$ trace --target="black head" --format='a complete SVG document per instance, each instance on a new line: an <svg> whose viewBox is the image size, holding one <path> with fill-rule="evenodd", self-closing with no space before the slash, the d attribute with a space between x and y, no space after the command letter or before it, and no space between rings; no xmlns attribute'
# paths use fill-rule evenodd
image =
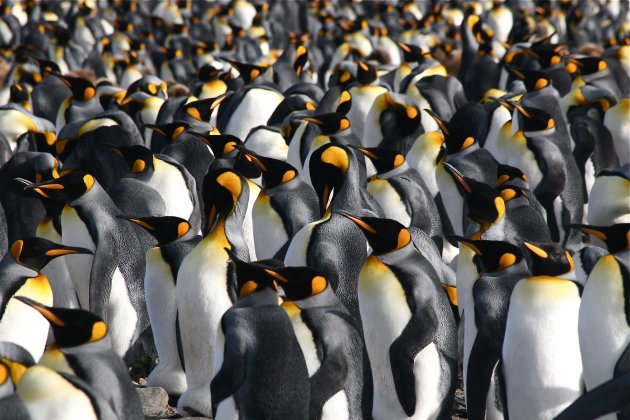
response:
<svg viewBox="0 0 630 420"><path fill-rule="evenodd" d="M74 200L82 196L89 191L94 185L96 181L92 175L80 170L76 170L64 174L58 178L38 183L32 183L26 186L24 190L31 190L35 192L43 199L50 199L66 203Z"/></svg>
<svg viewBox="0 0 630 420"><path fill-rule="evenodd" d="M573 271L574 265L572 258L568 251L558 245L551 243L538 243L522 242L527 250L531 261L531 271L534 276L539 276L543 275L550 276L558 276Z"/></svg>
<svg viewBox="0 0 630 420"><path fill-rule="evenodd" d="M209 229L213 226L217 219L227 217L229 213L235 209L239 198L245 188L246 180L242 175L230 169L223 168L210 171L204 178L202 186L202 194Z"/></svg>
<svg viewBox="0 0 630 420"><path fill-rule="evenodd" d="M229 63L238 70L239 73L246 84L250 83L257 78L263 73L267 70L267 67L251 64L240 62L232 61L228 60Z"/></svg>
<svg viewBox="0 0 630 420"><path fill-rule="evenodd" d="M316 115L308 117L302 117L303 120L316 124L319 128L321 133L325 135L333 135L341 132L348 129L350 127L350 123L349 119L342 115L335 112L326 114Z"/></svg>
<svg viewBox="0 0 630 420"><path fill-rule="evenodd" d="M53 73L61 73L59 66L54 62L49 60L33 57L38 64L40 73L42 77L48 76Z"/></svg>
<svg viewBox="0 0 630 420"><path fill-rule="evenodd" d="M354 148L369 158L376 168L378 174L386 173L402 165L405 161L405 157L399 152L395 150L382 148L364 148L353 146L349 146Z"/></svg>
<svg viewBox="0 0 630 420"><path fill-rule="evenodd" d="M231 154L235 150L237 145L243 145L242 140L235 136L227 134L214 134L191 132L191 134L198 138L211 148L215 158L221 158Z"/></svg>
<svg viewBox="0 0 630 420"><path fill-rule="evenodd" d="M295 52L295 58L293 64L293 68L298 76L300 76L308 60L308 50L305 45L297 45Z"/></svg>
<svg viewBox="0 0 630 420"><path fill-rule="evenodd" d="M368 85L372 83L376 80L378 76L377 74L376 67L370 64L360 60L357 60L357 81L362 85Z"/></svg>
<svg viewBox="0 0 630 420"><path fill-rule="evenodd" d="M288 300L298 300L307 298L318 294L324 291L328 286L328 282L322 274L308 267L279 267L277 268L267 268L265 271L280 282L278 283L283 289Z"/></svg>
<svg viewBox="0 0 630 420"><path fill-rule="evenodd" d="M160 134L166 138L169 142L173 142L175 140L184 132L192 126L188 122L181 121L174 122L165 124L158 126L147 124L146 127L152 129Z"/></svg>
<svg viewBox="0 0 630 420"><path fill-rule="evenodd" d="M599 57L592 57L588 57L574 58L573 57L568 59L568 62L565 67L568 72L573 75L577 75L578 73L583 76L585 76L605 71L608 67L608 66L605 60Z"/></svg>
<svg viewBox="0 0 630 420"><path fill-rule="evenodd" d="M473 240L454 235L450 237L462 243L475 252L476 257L484 271L489 272L493 272L501 270L511 266L519 262L523 259L522 251L516 246L507 242L502 241L480 240Z"/></svg>
<svg viewBox="0 0 630 420"><path fill-rule="evenodd" d="M505 203L506 203L514 199L523 197L528 199L528 197L524 190L520 188L513 186L503 186L497 188L498 193Z"/></svg>
<svg viewBox="0 0 630 420"><path fill-rule="evenodd" d="M266 266L261 264L246 262L240 259L229 248L224 248L230 258L230 263L233 267L236 273L237 285L237 292L239 299L243 298L257 291L265 289L272 289L277 292L278 290L276 279L266 271Z"/></svg>
<svg viewBox="0 0 630 420"><path fill-rule="evenodd" d="M338 213L347 218L357 225L363 232L372 248L375 255L380 255L391 252L404 247L411 242L411 236L408 230L401 224L394 220L381 218L367 217L356 217L344 212Z"/></svg>
<svg viewBox="0 0 630 420"><path fill-rule="evenodd" d="M342 116L345 116L349 111L352 105L352 98L349 92L350 91L345 90L341 92L339 100L336 109L336 113Z"/></svg>
<svg viewBox="0 0 630 420"><path fill-rule="evenodd" d="M112 147L112 150L125 160L131 169L131 173L152 173L155 168L155 158L150 149L140 145L136 145L132 146L124 146Z"/></svg>
<svg viewBox="0 0 630 420"><path fill-rule="evenodd" d="M534 108L526 106L516 105L516 109L518 110L519 125L519 129L525 132L541 131L552 130L555 126L555 122L551 115L542 109Z"/></svg>
<svg viewBox="0 0 630 420"><path fill-rule="evenodd" d="M28 101L30 98L30 94L26 85L22 83L16 83L10 86L10 102L21 104Z"/></svg>
<svg viewBox="0 0 630 420"><path fill-rule="evenodd" d="M403 53L404 61L410 63L417 62L421 62L424 60L425 52L419 47L413 44L408 44L398 41L397 44L400 49Z"/></svg>
<svg viewBox="0 0 630 420"><path fill-rule="evenodd" d="M528 184L528 180L524 173L518 168L511 166L503 164L499 164L497 168L497 178L496 187L499 187L513 180L521 180Z"/></svg>
<svg viewBox="0 0 630 420"><path fill-rule="evenodd" d="M285 161L259 155L247 149L243 146L236 146L247 159L255 164L260 170L262 175L264 188L269 189L289 182L297 177L297 169Z"/></svg>
<svg viewBox="0 0 630 420"><path fill-rule="evenodd" d="M334 189L337 193L344 182L348 170L350 166L350 152L346 147L330 143L323 146L316 150L311 156L309 163L309 167L311 179L314 189L318 196L320 203L320 209L323 215L328 207L328 203Z"/></svg>
<svg viewBox="0 0 630 420"><path fill-rule="evenodd" d="M92 99L96 94L96 89L92 82L86 79L79 77L74 77L64 76L58 73L51 73L57 77L71 90L73 98L80 101L86 101Z"/></svg>
<svg viewBox="0 0 630 420"><path fill-rule="evenodd" d="M190 226L189 222L181 218L173 216L147 217L135 217L120 215L119 218L128 220L143 228L157 240L159 246L173 242L185 236L190 230Z"/></svg>
<svg viewBox="0 0 630 420"><path fill-rule="evenodd" d="M204 82L215 80L219 78L220 71L216 68L209 64L204 64L197 72L197 80Z"/></svg>
<svg viewBox="0 0 630 420"><path fill-rule="evenodd" d="M72 347L102 340L107 335L108 329L107 324L99 317L88 311L80 309L72 309L49 307L41 304L31 299L20 296L15 298L30 306L42 314L49 322L52 328L56 342L61 348Z"/></svg>
<svg viewBox="0 0 630 420"><path fill-rule="evenodd" d="M502 217L505 212L505 203L495 188L489 185L464 176L455 168L451 165L445 162L443 164L445 168L451 175L460 189L463 191L468 207L468 217L472 220L481 225L492 223Z"/></svg>
<svg viewBox="0 0 630 420"><path fill-rule="evenodd" d="M35 237L29 237L15 241L11 246L10 251L16 262L35 271L39 272L52 260L61 256L73 254L93 254L90 250L83 248L66 246L58 244L43 238Z"/></svg>
<svg viewBox="0 0 630 420"><path fill-rule="evenodd" d="M3 375L9 375L14 385L17 384L26 370L30 367L36 364L30 352L20 345L8 341L0 342L0 362L4 367L4 369L0 369L0 386L9 378Z"/></svg>
<svg viewBox="0 0 630 420"><path fill-rule="evenodd" d="M529 92L540 90L552 85L552 79L544 73L540 71L524 71L524 83L527 90Z"/></svg>
<svg viewBox="0 0 630 420"><path fill-rule="evenodd" d="M598 226L575 224L570 226L573 228L578 229L587 234L593 235L605 243L610 253L612 254L630 249L630 223L621 223L610 226Z"/></svg>
<svg viewBox="0 0 630 420"><path fill-rule="evenodd" d="M225 93L214 98L208 98L187 103L183 108L187 115L197 121L209 122L213 112L216 107L228 97Z"/></svg>

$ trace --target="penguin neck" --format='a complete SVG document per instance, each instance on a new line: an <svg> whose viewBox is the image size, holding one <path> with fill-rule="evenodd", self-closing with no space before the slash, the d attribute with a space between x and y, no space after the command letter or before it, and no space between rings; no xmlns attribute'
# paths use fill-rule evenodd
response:
<svg viewBox="0 0 630 420"><path fill-rule="evenodd" d="M264 288L256 291L245 297L238 300L234 306L243 308L247 307L268 306L279 306L278 301L278 292L268 287Z"/></svg>
<svg viewBox="0 0 630 420"><path fill-rule="evenodd" d="M387 179L395 177L400 175L406 172L409 168L409 164L405 161L401 165L381 174L377 174L377 178L382 179Z"/></svg>
<svg viewBox="0 0 630 420"><path fill-rule="evenodd" d="M104 352L109 351L113 352L112 342L109 334L97 341L84 343L75 346L69 347L60 347L59 350L63 353L67 355L71 355L78 356L83 354L100 353Z"/></svg>
<svg viewBox="0 0 630 420"><path fill-rule="evenodd" d="M304 310L320 307L333 305L336 298L330 286L327 286L325 290L315 295L302 299L297 300L293 302L301 309Z"/></svg>
<svg viewBox="0 0 630 420"><path fill-rule="evenodd" d="M390 266L400 264L408 258L414 255L418 252L411 240L408 244L398 249L388 252L384 254L376 255L372 254L377 258L383 263Z"/></svg>
<svg viewBox="0 0 630 420"><path fill-rule="evenodd" d="M7 253L4 257L0 262L0 278L2 273L10 273L10 277L14 276L24 278L34 278L38 276L38 272L30 268L24 266L17 261L15 259L11 254L11 252L7 252Z"/></svg>
<svg viewBox="0 0 630 420"><path fill-rule="evenodd" d="M526 278L531 276L531 272L524 257L521 260L506 268L491 272L484 272L481 276L481 278L486 279L494 279L500 281L507 276L522 278Z"/></svg>

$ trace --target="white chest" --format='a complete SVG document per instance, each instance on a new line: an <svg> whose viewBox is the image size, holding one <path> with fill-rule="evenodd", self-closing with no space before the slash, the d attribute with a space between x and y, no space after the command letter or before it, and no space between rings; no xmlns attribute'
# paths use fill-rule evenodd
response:
<svg viewBox="0 0 630 420"><path fill-rule="evenodd" d="M96 250L96 246L85 224L79 217L75 209L69 206L65 206L61 214L62 234L62 243L65 245L81 247L87 248L93 252ZM82 255L73 255L73 263L67 265L68 271L78 296L81 307L87 310L90 306L89 297L89 288L91 271L93 260L93 255Z"/></svg>

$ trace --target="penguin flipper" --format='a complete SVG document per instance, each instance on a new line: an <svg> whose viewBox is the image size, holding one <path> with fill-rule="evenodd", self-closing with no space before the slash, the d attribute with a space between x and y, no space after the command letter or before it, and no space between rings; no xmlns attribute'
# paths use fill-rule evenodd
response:
<svg viewBox="0 0 630 420"><path fill-rule="evenodd" d="M215 416L219 403L231 395L233 395L245 379L246 365L244 358L246 350L246 344L244 338L248 335L247 331L240 331L236 323L236 319L226 322L225 314L219 328L223 328L225 334L224 351L224 360L220 369L211 381L211 399L213 416ZM231 328L225 329L225 324L231 324Z"/></svg>
<svg viewBox="0 0 630 420"><path fill-rule="evenodd" d="M486 406L487 395L492 379L493 370L497 364L500 352L500 347L497 349L488 337L483 337L478 334L471 350L468 361L467 374L467 387L466 391L467 411L469 418L473 420L485 418L487 409Z"/></svg>
<svg viewBox="0 0 630 420"><path fill-rule="evenodd" d="M581 396L557 416L554 420L588 420L600 417L607 414L624 410L624 413L618 418L627 419L627 411L630 407L630 371L607 381Z"/></svg>
<svg viewBox="0 0 630 420"><path fill-rule="evenodd" d="M117 246L113 237L108 238L99 239L94 255L90 274L89 291L89 310L98 316L106 320L108 312L109 300L111 294L112 280L115 273L118 256Z"/></svg>
<svg viewBox="0 0 630 420"><path fill-rule="evenodd" d="M341 351L331 351L328 349L326 356L319 368L309 380L310 386L310 413L309 417L312 419L319 419L325 402L343 388L348 372L348 366L347 361Z"/></svg>
<svg viewBox="0 0 630 420"><path fill-rule="evenodd" d="M400 404L407 416L412 417L415 411L417 390L415 386L414 365L414 360L417 354L429 344L433 341L438 327L438 321L435 312L431 311L418 311L404 328L400 335L391 345L389 350L390 354L391 367L396 391ZM422 325L422 329L417 327Z"/></svg>

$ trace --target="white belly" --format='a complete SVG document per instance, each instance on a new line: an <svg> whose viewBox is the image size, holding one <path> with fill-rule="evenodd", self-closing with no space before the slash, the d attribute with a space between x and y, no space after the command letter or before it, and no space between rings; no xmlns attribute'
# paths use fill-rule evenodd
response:
<svg viewBox="0 0 630 420"><path fill-rule="evenodd" d="M47 367L35 365L27 370L16 387L16 391L20 396L33 420L81 420L98 419L87 395L80 391L64 379L57 373Z"/></svg>
<svg viewBox="0 0 630 420"><path fill-rule="evenodd" d="M155 172L147 184L158 192L161 196L165 204L165 211L164 215L170 216L174 216L189 220L193 209L193 203L184 178L178 168L170 164L159 159L155 159Z"/></svg>
<svg viewBox="0 0 630 420"><path fill-rule="evenodd" d="M345 391L340 390L329 399L325 403L323 407L320 419L323 420L345 420L349 419L349 413L348 402L347 397Z"/></svg>
<svg viewBox="0 0 630 420"><path fill-rule="evenodd" d="M455 234L462 236L464 234L463 219L463 210L464 200L457 187L451 175L447 173L445 169L440 164L435 176L445 209L452 224Z"/></svg>
<svg viewBox="0 0 630 420"><path fill-rule="evenodd" d="M265 125L276 108L284 99L280 93L265 89L252 89L246 93L232 115L225 129L223 134L230 134L245 140L251 129L260 125Z"/></svg>
<svg viewBox="0 0 630 420"><path fill-rule="evenodd" d="M287 250L284 260L284 264L291 266L307 266L307 253L313 231L318 224L323 222L321 221L322 220L310 223L302 227L292 238Z"/></svg>
<svg viewBox="0 0 630 420"><path fill-rule="evenodd" d="M109 301L107 322L110 327L110 335L112 339L112 347L117 354L123 356L132 343L137 323L138 317L130 299L129 294L125 280L119 268L117 267L112 278L111 288Z"/></svg>
<svg viewBox="0 0 630 420"><path fill-rule="evenodd" d="M61 215L62 233L62 241L63 245L82 247L86 248L94 252L96 247L85 224L79 217L75 209L67 205L64 208ZM93 255L85 255L74 255L72 258L72 264L67 264L68 271L77 294L81 308L89 310L90 306L89 297L89 287L90 277L93 260Z"/></svg>
<svg viewBox="0 0 630 420"><path fill-rule="evenodd" d="M367 147L375 147L379 144L372 144L380 140L380 129L378 133L369 133L370 140L363 139L367 135L364 132L364 126L366 118L376 98L388 90L380 86L360 86L351 88L349 92L352 98L352 105L346 117L350 120L352 132L358 136L362 141L363 145Z"/></svg>
<svg viewBox="0 0 630 420"><path fill-rule="evenodd" d="M186 257L180 267L176 289L176 299L179 316L188 388L178 402L178 408L182 413L182 407L187 405L207 416L211 415L210 394L210 383L212 376L215 338L221 317L232 304L227 293L226 282L228 257L223 248L219 248L210 237L205 237Z"/></svg>
<svg viewBox="0 0 630 420"><path fill-rule="evenodd" d="M375 179L368 182L367 190L376 200L380 205L384 212L386 218L395 220L407 227L411 224L411 216L407 211L406 207L397 191L392 187L390 183L385 180L379 179Z"/></svg>
<svg viewBox="0 0 630 420"><path fill-rule="evenodd" d="M624 308L625 304L623 282L616 261L612 255L607 255L600 259L591 273L584 289L579 314L579 329L580 347L584 369L584 380L587 390L592 389L613 377L614 368L621 354L630 343L630 328L627 323Z"/></svg>
<svg viewBox="0 0 630 420"><path fill-rule="evenodd" d="M259 259L265 259L272 258L275 254L286 242L289 239L284 227L282 219L278 213L271 206L269 197L265 195L260 195L254 205L252 214L254 238L256 254Z"/></svg>
<svg viewBox="0 0 630 420"><path fill-rule="evenodd" d="M513 419L534 419L551 418L558 414L581 395L582 365L578 337L578 314L580 299L577 288L574 283L564 280L540 280L540 276L519 282L512 293L503 348L503 357L508 405L508 411Z"/></svg>
<svg viewBox="0 0 630 420"><path fill-rule="evenodd" d="M17 139L23 134L31 130L35 129L35 126L28 116L19 111L11 109L0 111L0 127L2 127L2 133L6 138L12 151L15 151L17 144Z"/></svg>
<svg viewBox="0 0 630 420"><path fill-rule="evenodd" d="M245 242L248 248L250 260L255 261L259 259L256 253L254 234L254 229L252 215L254 205L261 190L259 186L248 180L249 192L247 210L246 208L245 216L242 223L242 231Z"/></svg>

